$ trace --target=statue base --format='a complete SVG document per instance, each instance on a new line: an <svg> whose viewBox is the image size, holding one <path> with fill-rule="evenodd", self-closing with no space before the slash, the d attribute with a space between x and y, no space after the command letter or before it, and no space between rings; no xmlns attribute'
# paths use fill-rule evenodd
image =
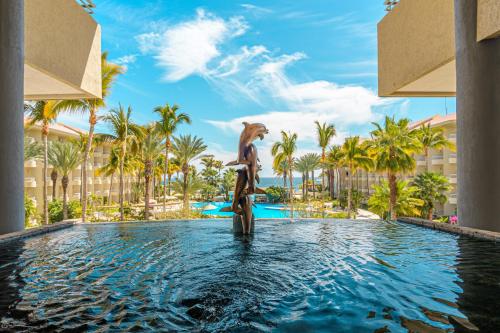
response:
<svg viewBox="0 0 500 333"><path fill-rule="evenodd" d="M234 214L233 217L233 233L237 234L241 234L243 233L242 220L241 222L242 216L238 215L239 214ZM250 229L250 233L252 234L254 233L255 225L255 217L252 213L252 217Z"/></svg>

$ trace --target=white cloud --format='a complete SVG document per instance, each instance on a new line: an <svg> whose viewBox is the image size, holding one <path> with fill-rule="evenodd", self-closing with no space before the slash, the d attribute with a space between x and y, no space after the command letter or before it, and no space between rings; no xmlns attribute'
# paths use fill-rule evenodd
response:
<svg viewBox="0 0 500 333"><path fill-rule="evenodd" d="M193 74L206 75L209 70L208 65L211 61L221 55L219 48L221 44L235 37L242 35L249 27L242 17L236 16L232 17L227 20L222 19L201 9L198 8L196 16L193 20L186 21L173 26L169 27L162 31L143 34L136 37L141 52L148 54L153 54L157 61L158 65L166 70L164 78L169 81L177 81Z"/></svg>
<svg viewBox="0 0 500 333"><path fill-rule="evenodd" d="M126 55L113 60L111 60L111 62L122 66L125 70L126 72L128 69L128 65L135 63L137 59L137 55L135 54L128 54L130 55Z"/></svg>
<svg viewBox="0 0 500 333"><path fill-rule="evenodd" d="M252 4L247 3L239 5L243 8L249 11L259 14L268 14L273 12L272 10L267 8L254 5Z"/></svg>

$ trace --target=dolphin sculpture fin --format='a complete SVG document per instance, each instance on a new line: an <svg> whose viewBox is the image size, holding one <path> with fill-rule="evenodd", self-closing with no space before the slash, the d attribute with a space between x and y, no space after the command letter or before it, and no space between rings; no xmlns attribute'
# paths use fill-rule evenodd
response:
<svg viewBox="0 0 500 333"><path fill-rule="evenodd" d="M237 161L239 160L235 160L230 162L229 162L225 165L228 166L234 166L242 164L245 165L250 165L251 163L251 162L247 160Z"/></svg>

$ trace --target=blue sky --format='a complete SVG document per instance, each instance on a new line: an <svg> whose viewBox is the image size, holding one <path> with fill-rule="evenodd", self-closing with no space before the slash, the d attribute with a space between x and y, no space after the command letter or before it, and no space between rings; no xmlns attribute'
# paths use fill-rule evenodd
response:
<svg viewBox="0 0 500 333"><path fill-rule="evenodd" d="M209 151L225 162L235 158L237 142L242 121L264 122L272 132L265 140L258 143L264 177L272 174L269 147L279 138L280 130L295 131L299 136L299 154L318 150L315 141L314 120L336 124L338 134L334 142L339 143L348 135L367 135L371 128L371 122L380 120L385 114L418 119L445 112L445 98L377 98L377 53L376 24L385 14L382 0L341 1L337 0L272 1L124 0L96 0L95 19L102 25L102 49L108 51L110 59L125 66L128 71L118 79L108 100L108 106L131 105L134 111L133 119L142 124L155 120L154 107L166 103L177 104L193 118L192 126L182 126L179 133L191 133L202 137L209 146ZM59 120L85 128L86 119L65 115ZM448 112L455 112L455 100L447 98ZM98 131L106 131L106 125L98 125Z"/></svg>

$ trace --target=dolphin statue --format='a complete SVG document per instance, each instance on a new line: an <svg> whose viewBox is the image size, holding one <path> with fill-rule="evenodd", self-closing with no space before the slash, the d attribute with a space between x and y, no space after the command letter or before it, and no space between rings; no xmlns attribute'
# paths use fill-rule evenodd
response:
<svg viewBox="0 0 500 333"><path fill-rule="evenodd" d="M245 158L246 152L250 146L257 137L263 140L265 134L268 134L268 130L265 125L259 123L255 123L251 124L247 122L243 122L244 128L240 136L238 150L238 155L237 160L229 162L225 165L229 166L241 164L246 164L247 166L250 162Z"/></svg>

